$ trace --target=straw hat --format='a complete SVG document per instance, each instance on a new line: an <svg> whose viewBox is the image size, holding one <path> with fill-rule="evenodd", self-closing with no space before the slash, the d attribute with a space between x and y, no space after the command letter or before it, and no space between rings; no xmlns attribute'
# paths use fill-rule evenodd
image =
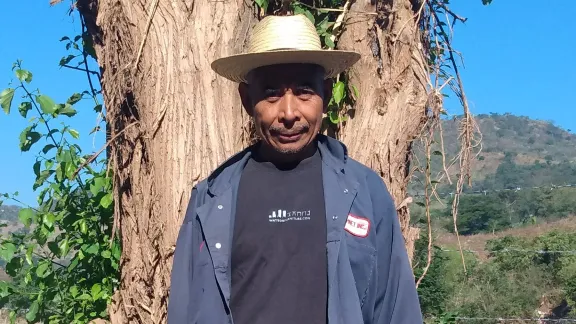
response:
<svg viewBox="0 0 576 324"><path fill-rule="evenodd" d="M253 69L264 66L291 63L301 63L316 64L325 68L326 78L330 78L347 69L360 59L360 54L351 51L329 50L323 50L315 27L305 15L294 15L292 16L267 16L254 26L247 48L247 52L218 59L211 63L212 69L220 75L235 82L246 82L246 75Z"/></svg>

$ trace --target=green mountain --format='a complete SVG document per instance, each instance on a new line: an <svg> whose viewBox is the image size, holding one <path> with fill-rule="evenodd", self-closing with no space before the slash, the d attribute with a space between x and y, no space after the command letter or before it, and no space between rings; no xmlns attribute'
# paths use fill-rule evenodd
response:
<svg viewBox="0 0 576 324"><path fill-rule="evenodd" d="M563 129L548 121L534 120L524 116L517 116L510 114L481 114L474 118L480 130L482 138L480 151L472 162L472 188L466 188L467 191L513 189L546 186L552 186L576 185L576 135L569 130ZM457 153L459 148L458 136L459 132L458 128L460 117L443 121L443 126L445 153L447 166ZM433 170L442 170L441 156L437 154L432 156L431 162ZM420 161L425 161L421 146L416 145L416 153ZM422 186L415 180L411 186L412 191L422 192ZM443 180L439 186L440 191L449 191L453 189ZM458 171L456 165L448 168L454 180ZM435 144L432 151L440 151L439 145Z"/></svg>

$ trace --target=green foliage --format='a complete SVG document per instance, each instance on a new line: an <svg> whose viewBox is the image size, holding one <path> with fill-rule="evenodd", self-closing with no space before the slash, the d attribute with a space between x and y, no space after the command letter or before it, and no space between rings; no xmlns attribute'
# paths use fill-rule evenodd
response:
<svg viewBox="0 0 576 324"><path fill-rule="evenodd" d="M539 308L544 301L549 307L546 311L553 310L558 318L576 318L575 308L576 304L576 253L570 252L576 250L576 234L568 233L550 232L533 238L515 237L509 236L488 241L486 248L489 258L483 261L474 254L465 254L468 273L464 275L459 253L442 253L435 248L433 261L425 278L420 285L418 291L423 312L426 318L434 319L433 323L454 323L455 317L510 318L533 318L535 310ZM416 279L426 264L427 238L423 237L417 241L414 261ZM565 303L569 307L560 307Z"/></svg>
<svg viewBox="0 0 576 324"><path fill-rule="evenodd" d="M432 261L426 275L418 287L418 292L422 313L428 316L442 316L446 310L445 302L449 299L450 290L444 281L447 279L444 275L447 265L447 256L437 251L441 248L435 246L433 250L433 256ZM422 235L415 243L415 252L413 264L415 264L414 273L416 280L421 277L427 263L428 253L427 249L428 243L428 235Z"/></svg>
<svg viewBox="0 0 576 324"><path fill-rule="evenodd" d="M529 239L514 237L506 237L494 240L488 242L487 247L493 257L496 264L501 271L512 272L521 271L535 267L542 270L542 276L549 279L551 285L560 287L562 292L562 296L573 309L576 305L576 252L571 252L576 250L576 234L572 233L560 233L554 231L533 239Z"/></svg>
<svg viewBox="0 0 576 324"><path fill-rule="evenodd" d="M96 160L86 165L87 158L75 141L81 134L65 124L55 122L75 116L76 111L74 105L82 99L83 94L74 93L64 104L57 103L50 97L38 90L30 91L26 85L32 81L32 73L23 69L20 62L16 62L13 69L19 84L2 92L1 99L3 110L9 114L15 92L21 93L22 101L19 105L20 116L29 119L29 125L20 134L20 149L24 152L36 149L38 153L32 169L36 177L33 187L38 193L38 207L29 206L18 210L17 217L29 230L24 233L14 232L0 241L0 256L6 263L5 270L12 280L0 283L0 305L12 309L14 319L17 314L23 315L30 323L87 323L94 318L107 318L107 306L119 281L119 263L121 251L119 240L111 237L114 202L111 193L112 181L106 169L106 160ZM19 202L15 195L3 194L4 198ZM14 221L13 210L9 219ZM35 116L28 116L33 111Z"/></svg>
<svg viewBox="0 0 576 324"><path fill-rule="evenodd" d="M493 192L485 194L461 195L458 215L458 227L460 234L466 235L497 231L508 228L521 226L541 221L548 221L563 218L576 213L576 188L569 188L543 189L532 189L516 191L509 191ZM451 203L445 209L443 215L437 215L451 218ZM452 222L447 222L446 229L453 231Z"/></svg>

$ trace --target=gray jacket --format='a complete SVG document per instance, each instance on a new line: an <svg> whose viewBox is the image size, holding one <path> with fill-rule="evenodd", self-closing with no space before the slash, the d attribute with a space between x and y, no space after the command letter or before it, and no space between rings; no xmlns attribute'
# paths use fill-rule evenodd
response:
<svg viewBox="0 0 576 324"><path fill-rule="evenodd" d="M406 252L393 200L380 177L370 169L347 156L346 147L339 141L320 135L318 139L322 161L327 230L326 244L328 268L328 324L418 324L423 323L413 275ZM168 308L168 324L233 324L233 316L230 312L231 264L232 237L237 193L241 173L250 156L250 149L246 149L225 162L206 179L193 188L190 202L177 240L171 276L171 285Z"/></svg>

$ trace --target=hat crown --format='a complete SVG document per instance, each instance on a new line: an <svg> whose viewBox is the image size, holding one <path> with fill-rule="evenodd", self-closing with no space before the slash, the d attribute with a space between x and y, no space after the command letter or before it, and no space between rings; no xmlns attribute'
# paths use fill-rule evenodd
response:
<svg viewBox="0 0 576 324"><path fill-rule="evenodd" d="M291 16L267 16L255 25L247 47L247 53L253 53L286 50L321 50L321 46L320 39L313 24L306 16L300 14Z"/></svg>

